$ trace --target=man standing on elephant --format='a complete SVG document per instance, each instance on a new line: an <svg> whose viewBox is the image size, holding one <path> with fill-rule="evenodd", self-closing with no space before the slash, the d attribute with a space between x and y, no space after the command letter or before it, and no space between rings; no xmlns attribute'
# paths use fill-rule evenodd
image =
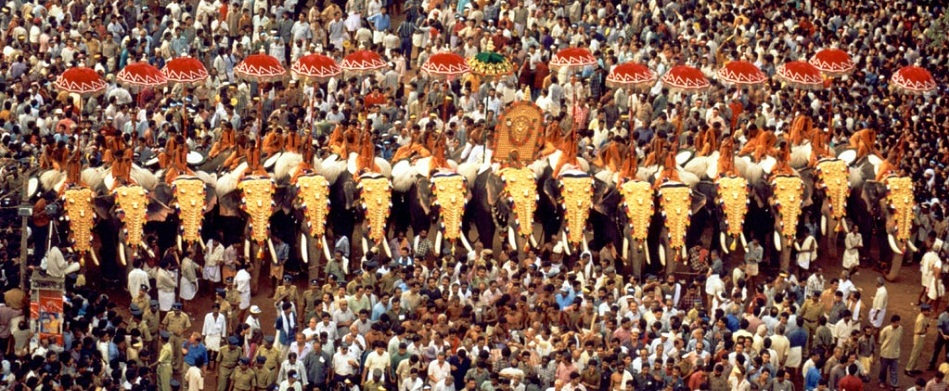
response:
<svg viewBox="0 0 949 391"><path fill-rule="evenodd" d="M762 260L763 256L763 249L760 245L759 238L753 238L751 242L746 249L744 260L745 261L748 286L753 290L755 289L755 281L756 277L759 273L759 264Z"/></svg>

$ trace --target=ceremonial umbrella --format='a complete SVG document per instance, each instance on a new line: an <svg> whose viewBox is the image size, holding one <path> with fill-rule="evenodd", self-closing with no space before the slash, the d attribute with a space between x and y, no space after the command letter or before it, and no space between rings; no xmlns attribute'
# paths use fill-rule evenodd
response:
<svg viewBox="0 0 949 391"><path fill-rule="evenodd" d="M670 69L661 79L664 85L672 90L682 92L695 92L703 90L709 87L710 83L701 71L693 67L680 65Z"/></svg>
<svg viewBox="0 0 949 391"><path fill-rule="evenodd" d="M481 52L467 60L472 72L480 76L490 78L510 74L514 69L514 65L504 56L498 53L489 50ZM494 45L489 44L489 49Z"/></svg>
<svg viewBox="0 0 949 391"><path fill-rule="evenodd" d="M558 69L563 67L574 68L581 68L590 65L596 64L596 59L587 48L565 48L554 54L549 63L549 67L553 69Z"/></svg>
<svg viewBox="0 0 949 391"><path fill-rule="evenodd" d="M340 64L341 69L344 71L362 74L375 71L384 68L388 66L387 62L383 60L379 54L373 51L365 50L360 50L346 55Z"/></svg>
<svg viewBox="0 0 949 391"><path fill-rule="evenodd" d="M471 68L462 56L449 52L440 52L430 56L421 67L421 71L432 77L441 78L449 80L471 71Z"/></svg>
<svg viewBox="0 0 949 391"><path fill-rule="evenodd" d="M116 80L125 85L138 89L159 87L167 84L168 80L166 76L157 68L145 62L135 62L127 65L117 73ZM141 107L142 95L140 90L136 98L138 105Z"/></svg>
<svg viewBox="0 0 949 391"><path fill-rule="evenodd" d="M80 96L79 110L81 119L83 98L85 97L103 92L107 86L98 73L91 68L83 67L75 67L67 70L56 79L54 85L57 89L76 94Z"/></svg>
<svg viewBox="0 0 949 391"><path fill-rule="evenodd" d="M728 84L746 86L759 85L763 84L767 81L767 77L755 64L745 61L729 61L725 66L719 69L716 73L717 79L724 84Z"/></svg>
<svg viewBox="0 0 949 391"><path fill-rule="evenodd" d="M825 74L832 77L848 74L855 69L855 65L847 52L839 49L821 49L807 61Z"/></svg>
<svg viewBox="0 0 949 391"><path fill-rule="evenodd" d="M648 68L647 66L632 62L628 62L616 66L611 70L607 76L606 81L607 86L614 87L627 87L639 89L647 89L652 87L657 80L657 76L655 72Z"/></svg>
<svg viewBox="0 0 949 391"><path fill-rule="evenodd" d="M823 88L823 79L820 70L813 65L803 61L793 61L778 66L776 70L777 77L793 88L809 90L815 90Z"/></svg>
<svg viewBox="0 0 949 391"><path fill-rule="evenodd" d="M333 58L320 54L310 54L302 57L295 62L291 67L292 72L305 80L311 80L317 83L331 78L337 76L342 73L342 69ZM310 102L307 106L308 113L307 114L308 121L312 124L314 98L317 87L315 84L311 90L310 98Z"/></svg>
<svg viewBox="0 0 949 391"><path fill-rule="evenodd" d="M298 76L304 78L317 81L323 81L339 75L343 71L333 58L319 54L309 54L298 59L291 67L291 71Z"/></svg>
<svg viewBox="0 0 949 391"><path fill-rule="evenodd" d="M900 69L892 75L891 82L892 88L907 94L924 94L935 90L937 86L933 76L924 68L916 66L907 66Z"/></svg>
<svg viewBox="0 0 949 391"><path fill-rule="evenodd" d="M283 79L288 73L277 58L264 54L254 54L247 57L234 68L234 73L239 77L248 80L260 82L270 82ZM258 138L261 133L263 128L262 98L258 97L258 119L260 125L258 128Z"/></svg>
<svg viewBox="0 0 949 391"><path fill-rule="evenodd" d="M169 60L161 71L170 82L181 83L195 83L203 81L207 79L209 75L204 65L198 60L192 57L182 57Z"/></svg>

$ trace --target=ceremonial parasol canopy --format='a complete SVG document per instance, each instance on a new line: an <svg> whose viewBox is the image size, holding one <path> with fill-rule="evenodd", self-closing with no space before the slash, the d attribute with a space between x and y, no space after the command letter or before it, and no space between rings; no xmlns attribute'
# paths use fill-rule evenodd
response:
<svg viewBox="0 0 949 391"><path fill-rule="evenodd" d="M513 71L514 66L507 58L500 54L492 51L479 52L476 56L468 58L467 62L473 73L480 75L480 76L493 77L509 74Z"/></svg>
<svg viewBox="0 0 949 391"><path fill-rule="evenodd" d="M628 87L645 89L653 86L658 78L655 72L648 68L647 66L632 62L627 62L614 67L607 76L606 81L607 85L613 87Z"/></svg>
<svg viewBox="0 0 949 391"><path fill-rule="evenodd" d="M825 74L829 76L838 76L848 74L855 69L855 65L847 52L839 49L821 49L807 62L812 65Z"/></svg>
<svg viewBox="0 0 949 391"><path fill-rule="evenodd" d="M764 84L767 80L767 76L754 64L746 61L730 61L715 73L719 81L726 84L740 85L747 86Z"/></svg>
<svg viewBox="0 0 949 391"><path fill-rule="evenodd" d="M383 60L379 54L375 52L366 50L360 50L346 55L340 64L341 70L348 72L358 72L356 73L370 72L387 67L388 66L387 62Z"/></svg>
<svg viewBox="0 0 949 391"><path fill-rule="evenodd" d="M57 89L81 95L94 94L104 91L107 86L98 73L91 68L83 67L75 67L67 70L57 78L54 84Z"/></svg>
<svg viewBox="0 0 949 391"><path fill-rule="evenodd" d="M460 76L472 70L471 68L462 56L449 52L442 52L431 55L421 67L421 71L426 73L431 77L435 77L449 79Z"/></svg>
<svg viewBox="0 0 949 391"><path fill-rule="evenodd" d="M562 67L577 68L596 64L596 59L592 54L588 48L566 48L553 55L549 63L550 68L554 69L558 69Z"/></svg>
<svg viewBox="0 0 949 391"><path fill-rule="evenodd" d="M677 90L681 92L693 92L702 90L710 86L710 82L699 69L692 67L680 65L672 68L664 75L662 76L661 80L665 86L673 90Z"/></svg>
<svg viewBox="0 0 949 391"><path fill-rule="evenodd" d="M891 79L891 85L896 89L904 93L911 94L924 94L935 90L937 86L933 76L924 68L916 66L906 66L894 73Z"/></svg>
<svg viewBox="0 0 949 391"><path fill-rule="evenodd" d="M280 62L274 57L264 54L254 54L247 57L239 64L234 69L234 73L238 76L246 79L255 80L259 82L267 82L279 80L286 76L287 72Z"/></svg>
<svg viewBox="0 0 949 391"><path fill-rule="evenodd" d="M169 81L180 83L195 83L207 79L209 75L204 65L198 60L192 57L182 57L169 60L161 71Z"/></svg>
<svg viewBox="0 0 949 391"><path fill-rule="evenodd" d="M793 61L778 66L776 70L778 78L793 88L814 90L823 88L823 79L820 70L813 65L803 61Z"/></svg>
<svg viewBox="0 0 949 391"><path fill-rule="evenodd" d="M168 82L167 77L157 68L145 62L136 62L127 65L117 73L116 78L117 81L131 87L158 87L162 86Z"/></svg>
<svg viewBox="0 0 949 391"><path fill-rule="evenodd" d="M292 72L301 77L317 80L325 80L339 75L343 71L333 58L319 54L309 54L298 59L291 67Z"/></svg>

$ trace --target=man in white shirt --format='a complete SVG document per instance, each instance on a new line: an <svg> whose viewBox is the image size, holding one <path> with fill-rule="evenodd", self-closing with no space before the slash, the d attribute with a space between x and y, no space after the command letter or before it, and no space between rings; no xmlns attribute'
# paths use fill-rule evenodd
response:
<svg viewBox="0 0 949 391"><path fill-rule="evenodd" d="M236 274L234 278L234 283L240 295L239 309L240 309L242 313L250 307L251 289L251 276L247 269L241 265L240 269Z"/></svg>
<svg viewBox="0 0 949 391"><path fill-rule="evenodd" d="M298 360L297 354L293 352L290 352L287 359L282 362L280 369L278 373L277 382L280 383L286 380L295 372L303 387L305 387L307 383L306 373L306 369L303 364L302 360Z"/></svg>
<svg viewBox="0 0 949 391"><path fill-rule="evenodd" d="M348 346L341 346L333 356L333 366L334 380L340 383L346 380L355 381L355 371L359 366L358 358Z"/></svg>
<svg viewBox="0 0 949 391"><path fill-rule="evenodd" d="M381 341L375 341L373 344L373 351L366 356L362 378L362 382L366 381L369 373L375 370L379 370L382 376L379 380L384 382L386 378L391 378L390 371L391 361L389 353L386 350L386 345Z"/></svg>
<svg viewBox="0 0 949 391"><path fill-rule="evenodd" d="M412 368L409 376L402 380L401 384L399 386L399 391L421 391L423 388L423 380L419 376L417 368Z"/></svg>
<svg viewBox="0 0 949 391"><path fill-rule="evenodd" d="M877 277L877 288L869 314L869 321L876 329L880 329L883 323L888 303L888 294L883 277Z"/></svg>
<svg viewBox="0 0 949 391"><path fill-rule="evenodd" d="M337 339L337 327L335 322L331 320L330 314L324 311L321 316L323 321L316 325L315 329L315 333L317 336L323 333L327 334L327 340L333 340Z"/></svg>
<svg viewBox="0 0 949 391"><path fill-rule="evenodd" d="M288 352L285 358L289 358L289 353L295 353L297 357L306 357L310 352L313 348L312 343L308 340L303 332L298 332L295 337L295 340L289 345Z"/></svg>
<svg viewBox="0 0 949 391"><path fill-rule="evenodd" d="M212 306L212 311L206 315L204 321L202 329L202 334L204 337L205 344L209 352L209 360L213 363L217 361L216 356L220 349L222 339L226 332L227 328L225 315L220 313L220 304L215 302Z"/></svg>
<svg viewBox="0 0 949 391"><path fill-rule="evenodd" d="M133 268L128 275L128 289L132 298L138 297L139 291L141 289L148 291L150 288L149 276L147 272L142 269L142 260L136 259L133 263ZM54 248L58 253L59 251L57 247L52 247L50 253L52 256ZM78 263L76 263L77 267Z"/></svg>
<svg viewBox="0 0 949 391"><path fill-rule="evenodd" d="M437 355L437 359L429 364L428 369L428 379L430 384L436 384L450 375L450 366L445 359L445 353L440 351Z"/></svg>

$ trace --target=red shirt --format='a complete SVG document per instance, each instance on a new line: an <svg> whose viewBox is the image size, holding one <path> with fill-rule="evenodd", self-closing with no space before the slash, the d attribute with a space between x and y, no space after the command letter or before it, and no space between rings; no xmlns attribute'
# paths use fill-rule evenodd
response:
<svg viewBox="0 0 949 391"><path fill-rule="evenodd" d="M838 382L838 386L839 390L844 391L863 391L863 381L857 377L852 375L848 375L843 378Z"/></svg>

